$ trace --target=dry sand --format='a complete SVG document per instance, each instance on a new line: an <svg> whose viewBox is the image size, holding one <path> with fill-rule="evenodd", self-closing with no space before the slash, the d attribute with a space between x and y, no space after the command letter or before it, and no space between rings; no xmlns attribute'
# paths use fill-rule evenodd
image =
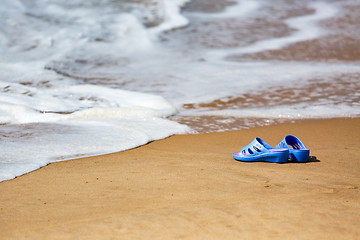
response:
<svg viewBox="0 0 360 240"><path fill-rule="evenodd" d="M295 124L283 124L238 131L193 135L178 135L124 152L51 164L39 170L0 184L0 239L222 239L360 239L360 155L359 151L360 133L360 118L309 121ZM231 154L258 136L275 146L286 134L296 134L311 150L312 161L305 164L244 163L233 160Z"/></svg>

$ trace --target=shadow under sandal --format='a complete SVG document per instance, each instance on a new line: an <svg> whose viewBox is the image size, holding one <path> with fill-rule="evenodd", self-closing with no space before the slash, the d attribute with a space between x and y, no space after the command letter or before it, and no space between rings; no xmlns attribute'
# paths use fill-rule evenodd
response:
<svg viewBox="0 0 360 240"><path fill-rule="evenodd" d="M283 148L289 149L289 158L294 162L307 162L309 159L310 150L306 148L304 144L300 141L300 139L295 136L291 135L288 135L284 137L284 138L275 148L281 149L285 149Z"/></svg>
<svg viewBox="0 0 360 240"><path fill-rule="evenodd" d="M277 163L284 163L288 161L289 153L289 149L276 149L272 147L260 138L257 137L249 144L241 149L241 151L237 153L233 153L233 157L235 160L247 162L256 162L263 161Z"/></svg>

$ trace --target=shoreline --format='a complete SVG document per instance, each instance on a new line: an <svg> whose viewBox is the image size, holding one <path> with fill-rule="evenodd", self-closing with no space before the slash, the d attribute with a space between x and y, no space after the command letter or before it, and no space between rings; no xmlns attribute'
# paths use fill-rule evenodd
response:
<svg viewBox="0 0 360 240"><path fill-rule="evenodd" d="M360 197L359 184L360 156L357 145L360 138L360 118L341 118L287 123L234 131L188 135L176 135L122 152L53 163L25 175L0 183L1 239L37 239L41 238L80 239L109 239L113 238L152 239L159 236L163 239L183 238L187 239L220 238L313 239L317 238L336 239L356 239L360 233L359 201ZM231 154L241 149L256 137L260 137L274 147L287 134L293 134L299 137L311 151L312 161L304 164L243 163L233 160Z"/></svg>
<svg viewBox="0 0 360 240"><path fill-rule="evenodd" d="M23 80L15 84L17 77L13 78L11 72L4 85L4 92L11 105L5 105L2 132L5 140L2 145L4 170L6 177L1 176L1 180L28 172L47 164L49 159L66 159L70 156L83 156L87 153L112 152L129 148L157 138L153 136L143 137L148 121L135 124L129 109L123 109L121 97L131 96L130 105L135 107L151 101L145 96L141 100L136 97L140 93L154 94L177 108L178 114L168 118L202 132L216 131L220 129L234 130L243 125L252 127L276 122L278 116L299 117L330 117L355 115L360 116L358 107L360 89L358 68L359 54L353 48L359 38L355 31L358 5L350 1L325 3L324 9L339 9L339 14L323 15L320 7L315 7L309 0L288 4L275 1L270 3L248 4L251 2L210 0L206 2L196 0L188 3L179 13L191 21L188 26L159 33L158 39L150 39L149 58L140 59L130 54L118 54L110 49L118 45L114 39L103 40L81 44L80 50L48 63L46 59L38 59L41 69L39 77L15 59L15 64L26 73ZM297 40L288 42L289 46L273 50L265 48L260 52L247 55L238 55L258 42L280 42L289 38ZM328 37L315 34L313 40L306 40L300 36L307 28L303 23L299 29L287 21L313 19L306 25L330 31ZM58 43L67 45L74 28L67 22L45 21L38 30L56 29L63 24L70 31L58 39ZM94 33L88 24L78 25L86 29L84 37L103 34L101 23ZM81 22L86 23L96 15L87 15L87 8L82 9L82 5L75 4L83 13ZM132 118L125 124L111 125L114 115L122 122L124 114ZM249 9L249 15L226 15L239 8ZM112 16L99 14L98 9L94 8L100 24L105 18L112 22ZM41 44L28 53L44 53L49 50ZM21 159L29 155L29 161L17 163L11 160ZM37 25L31 25L24 36L37 29ZM44 8L39 11L39 15L47 16L49 12ZM147 116L144 108L135 115ZM134 129L140 138L132 141ZM68 123L63 121L74 116L76 120ZM19 57L27 52L15 50ZM136 91L132 93L121 93L117 90ZM152 30L147 28L140 28L142 33ZM164 123L159 119L157 126L162 127ZM163 132L162 137L176 132ZM168 9L165 5L158 5L159 9ZM125 139L122 149L119 139ZM105 7L111 7L114 2L110 1ZM70 81L59 82L64 77ZM45 94L35 94L43 89ZM91 124L85 127L83 120ZM62 93L56 94L59 86ZM93 126L93 120L100 121ZM24 101L18 102L19 95ZM115 105L117 114L112 111ZM161 132L156 128L155 135ZM107 131L103 126L109 124ZM24 14L24 19L31 17ZM20 47L23 41L19 38Z"/></svg>

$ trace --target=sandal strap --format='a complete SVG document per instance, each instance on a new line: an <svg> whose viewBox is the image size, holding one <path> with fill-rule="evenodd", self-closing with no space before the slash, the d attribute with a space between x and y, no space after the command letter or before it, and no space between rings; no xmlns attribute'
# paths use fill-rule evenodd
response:
<svg viewBox="0 0 360 240"><path fill-rule="evenodd" d="M248 156L255 156L260 154L267 153L270 151L268 150L273 148L272 147L261 139L257 137L250 143L246 146L242 148L239 154L241 155Z"/></svg>
<svg viewBox="0 0 360 240"><path fill-rule="evenodd" d="M300 139L295 136L291 135L288 135L284 137L284 139L274 148L283 148L287 149L302 150L306 149L305 145L300 141Z"/></svg>

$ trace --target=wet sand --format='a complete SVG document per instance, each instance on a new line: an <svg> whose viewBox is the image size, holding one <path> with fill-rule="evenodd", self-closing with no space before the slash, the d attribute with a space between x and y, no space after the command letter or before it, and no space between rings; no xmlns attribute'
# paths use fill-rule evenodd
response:
<svg viewBox="0 0 360 240"><path fill-rule="evenodd" d="M284 62L324 64L341 63L358 64L360 59L360 35L358 30L360 26L359 3L352 1L335 0L330 2L336 6L338 12L332 17L313 23L326 33L313 39L293 42L279 49L267 50L251 53L236 53L236 49L243 47L250 46L258 41L282 38L290 36L299 30L286 24L286 20L293 18L312 15L316 11L310 6L314 1L278 0L262 3L262 14L252 13L251 17L233 18L222 18L210 17L200 14L218 13L235 3L229 0L192 0L185 8L183 14L190 19L191 24L183 29L177 29L164 34L164 38L176 43L177 38L179 42L177 46L184 46L184 52L194 49L200 49L205 52L216 49L233 49L226 58L229 62L264 62L271 63L275 66ZM360 72L353 73L341 73L330 76L315 75L306 77L306 81L301 81L295 86L293 82L270 86L271 90L267 87L253 89L244 94L217 99L211 102L195 103L189 102L182 107L181 114L169 118L187 125L201 133L208 132L215 132L223 129L230 130L238 130L244 127L253 127L294 121L291 118L273 119L265 118L210 115L202 114L198 116L186 115L185 110L210 111L239 109L270 108L281 106L294 106L298 103L304 103L309 106L316 105L330 104L349 106L359 106L360 98ZM207 62L206 58L200 60Z"/></svg>
<svg viewBox="0 0 360 240"><path fill-rule="evenodd" d="M0 239L360 239L360 157L358 145L360 138L360 118L346 119L321 120L282 124L237 131L191 135L177 135L124 152L51 164L39 170L0 184ZM304 164L243 163L233 160L231 154L250 142L254 137L258 136L274 146L287 134L293 134L299 137L311 151L311 161Z"/></svg>

